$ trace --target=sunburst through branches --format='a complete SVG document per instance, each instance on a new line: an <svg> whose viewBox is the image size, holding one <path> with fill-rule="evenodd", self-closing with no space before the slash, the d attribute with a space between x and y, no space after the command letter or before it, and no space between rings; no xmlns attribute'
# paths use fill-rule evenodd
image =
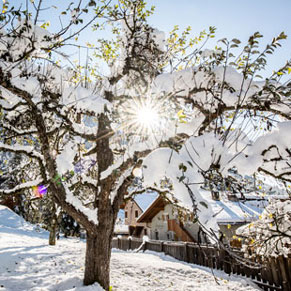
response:
<svg viewBox="0 0 291 291"><path fill-rule="evenodd" d="M166 111L167 105L164 99L158 99L147 97L149 98L143 97L145 98L134 98L129 101L125 102L121 107L120 115L122 122L122 127L124 132L141 136L150 136L163 135L166 125L169 120L169 116Z"/></svg>

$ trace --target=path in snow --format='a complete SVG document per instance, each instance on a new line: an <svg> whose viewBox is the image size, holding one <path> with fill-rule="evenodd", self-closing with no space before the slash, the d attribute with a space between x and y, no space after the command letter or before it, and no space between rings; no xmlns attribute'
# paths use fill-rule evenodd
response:
<svg viewBox="0 0 291 291"><path fill-rule="evenodd" d="M18 219L8 211L8 218L3 219L0 209L0 290L19 291L45 291L49 290L54 291L68 290L81 291L100 291L99 286L82 287L82 283L85 248L85 243L76 239L62 239L58 241L56 246L47 246L48 236L47 232L37 233L31 227L22 223L15 224L10 222ZM114 291L136 290L141 291L162 291L167 290L178 291L182 290L193 291L197 290L202 291L234 290L238 291L259 290L248 280L238 276L230 276L220 271L214 271L220 285L216 284L210 269L181 262L163 254L151 252L141 253L126 252L114 250L112 254L111 271L111 284Z"/></svg>

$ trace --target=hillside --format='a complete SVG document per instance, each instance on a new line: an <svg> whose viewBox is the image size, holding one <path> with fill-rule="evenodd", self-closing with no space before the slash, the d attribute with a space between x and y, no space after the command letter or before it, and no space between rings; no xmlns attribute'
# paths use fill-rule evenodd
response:
<svg viewBox="0 0 291 291"><path fill-rule="evenodd" d="M20 217L4 206L0 206L0 290L19 291L29 290L31 291L50 290L98 291L103 290L96 285L87 287L82 286L83 267L85 250L85 242L78 239L60 239L55 246L47 246L48 233L44 231L37 232L34 226L27 223ZM219 284L215 280L210 269L180 262L168 256L152 252L140 253L126 252L114 250L112 254L111 269L112 291L139 290L143 291L150 290L170 290L174 291L179 290L197 291L210 290L229 290L244 291L259 290L248 280L238 276L230 276L220 271L213 271Z"/></svg>

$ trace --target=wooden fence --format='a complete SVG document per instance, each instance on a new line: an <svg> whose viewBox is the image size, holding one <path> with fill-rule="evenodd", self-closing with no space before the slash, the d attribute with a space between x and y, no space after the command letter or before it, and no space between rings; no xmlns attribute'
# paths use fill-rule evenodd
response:
<svg viewBox="0 0 291 291"><path fill-rule="evenodd" d="M262 289L272 291L278 290L291 291L291 257L285 258L282 256L275 258L264 259L264 262L260 261L260 258L257 258L257 262L262 263L262 267L258 269L254 269L247 266L231 256L225 250L219 249L210 245L200 245L193 243L176 242L158 241L152 240L144 243L143 250L149 250L158 252L162 252L179 260L224 271L229 274L235 274L248 277ZM140 248L143 240L134 238L130 239L120 238L113 238L112 247L124 250L132 250ZM232 249L233 252L242 257L243 257L243 253L238 250Z"/></svg>

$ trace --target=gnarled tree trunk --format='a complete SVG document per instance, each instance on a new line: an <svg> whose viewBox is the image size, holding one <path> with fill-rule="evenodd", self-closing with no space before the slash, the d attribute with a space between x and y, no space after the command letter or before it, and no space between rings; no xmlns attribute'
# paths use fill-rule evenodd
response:
<svg viewBox="0 0 291 291"><path fill-rule="evenodd" d="M95 232L87 231L87 236L86 255L85 264L84 285L90 285L98 282L105 290L109 290L110 282L110 268L111 248L113 235L114 225L116 215L112 215L112 213L106 209L108 211L99 211L98 214L99 224Z"/></svg>
<svg viewBox="0 0 291 291"><path fill-rule="evenodd" d="M86 259L85 264L84 285L90 285L98 282L105 290L109 290L110 280L110 269L111 247L111 238L103 236L98 232L98 236L95 234L91 234L88 231L87 233Z"/></svg>

